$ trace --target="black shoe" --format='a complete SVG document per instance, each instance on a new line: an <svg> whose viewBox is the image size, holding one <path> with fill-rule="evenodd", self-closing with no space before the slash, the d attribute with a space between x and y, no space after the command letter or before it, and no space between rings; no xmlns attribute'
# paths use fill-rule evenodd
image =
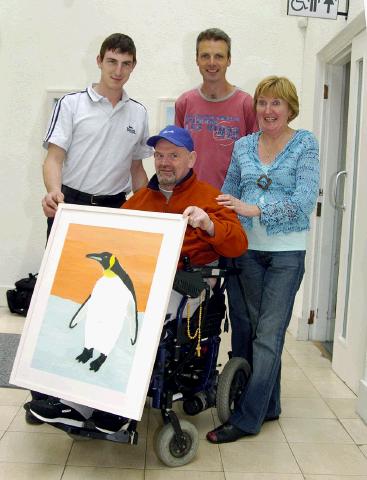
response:
<svg viewBox="0 0 367 480"><path fill-rule="evenodd" d="M126 429L129 424L129 419L121 416L106 412L101 411L99 410L95 410L89 420L93 422L96 429L104 433L111 434L116 432L122 429Z"/></svg>
<svg viewBox="0 0 367 480"><path fill-rule="evenodd" d="M57 399L50 399L46 400L35 400L30 402L30 413L38 419L44 422L51 423L60 423L72 426L82 427L85 421L85 418L78 411L71 407L62 403Z"/></svg>
<svg viewBox="0 0 367 480"><path fill-rule="evenodd" d="M40 392L32 391L31 389L31 394L32 400L45 400L49 398L49 395Z"/></svg>
<svg viewBox="0 0 367 480"><path fill-rule="evenodd" d="M207 433L206 437L209 442L217 444L233 442L243 437L247 436L252 434L244 432L228 422L227 422L215 429Z"/></svg>
<svg viewBox="0 0 367 480"><path fill-rule="evenodd" d="M32 425L39 425L44 423L43 421L35 417L30 411L30 403L32 402L26 402L23 406L26 412L25 413L25 420L27 424Z"/></svg>

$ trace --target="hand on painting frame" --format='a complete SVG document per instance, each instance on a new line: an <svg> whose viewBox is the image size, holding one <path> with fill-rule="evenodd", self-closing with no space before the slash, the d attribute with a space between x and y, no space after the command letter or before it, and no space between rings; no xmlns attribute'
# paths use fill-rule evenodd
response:
<svg viewBox="0 0 367 480"><path fill-rule="evenodd" d="M193 228L199 228L207 232L209 236L214 236L215 231L214 224L207 213L202 209L196 206L190 206L185 209L182 215L188 219L188 224Z"/></svg>
<svg viewBox="0 0 367 480"><path fill-rule="evenodd" d="M42 206L45 216L49 218L55 216L58 204L64 202L64 194L60 191L53 191L55 192L50 192L46 194L42 200Z"/></svg>

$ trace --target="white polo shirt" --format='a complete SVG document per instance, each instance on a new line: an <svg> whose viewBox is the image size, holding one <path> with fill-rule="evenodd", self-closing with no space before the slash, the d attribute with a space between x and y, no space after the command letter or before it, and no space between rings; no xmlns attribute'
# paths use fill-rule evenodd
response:
<svg viewBox="0 0 367 480"><path fill-rule="evenodd" d="M146 158L152 155L153 150L145 144L149 136L147 111L143 105L128 97L125 90L121 99L114 108L107 99L96 92L91 85L85 91L67 94L56 103L47 131L44 141L44 146L47 150L49 143L55 144L67 152L62 171L62 183L77 190L94 195L112 195L122 192L129 192L131 188L131 180L130 169L132 161Z"/></svg>

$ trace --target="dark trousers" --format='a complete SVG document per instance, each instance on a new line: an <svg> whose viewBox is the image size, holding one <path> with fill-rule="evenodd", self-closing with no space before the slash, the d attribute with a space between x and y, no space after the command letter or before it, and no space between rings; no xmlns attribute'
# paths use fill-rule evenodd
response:
<svg viewBox="0 0 367 480"><path fill-rule="evenodd" d="M124 192L114 195L93 195L82 192L71 188L65 185L62 185L62 192L64 195L64 202L72 204L81 205L97 206L113 208L120 208L122 204L126 201L126 193ZM53 224L54 218L52 217L47 218L47 240L48 238Z"/></svg>

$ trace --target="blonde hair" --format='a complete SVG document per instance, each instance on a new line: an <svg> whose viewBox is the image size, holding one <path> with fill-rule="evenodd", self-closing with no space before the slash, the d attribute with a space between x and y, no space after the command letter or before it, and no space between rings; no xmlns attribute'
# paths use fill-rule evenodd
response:
<svg viewBox="0 0 367 480"><path fill-rule="evenodd" d="M254 96L254 107L256 111L257 101L259 96L271 94L269 95L285 100L288 104L291 114L289 118L289 122L293 120L298 116L299 112L299 104L298 97L295 85L291 81L285 77L269 76L265 78L257 85Z"/></svg>

